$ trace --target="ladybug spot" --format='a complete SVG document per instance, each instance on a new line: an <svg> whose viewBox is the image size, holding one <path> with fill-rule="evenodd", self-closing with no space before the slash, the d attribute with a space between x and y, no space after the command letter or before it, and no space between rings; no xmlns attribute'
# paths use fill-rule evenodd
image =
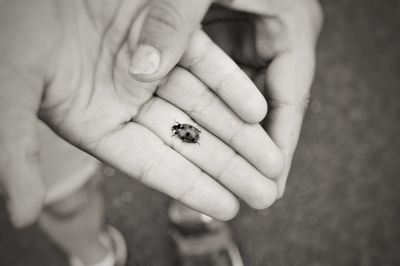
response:
<svg viewBox="0 0 400 266"><path fill-rule="evenodd" d="M190 133L188 132L187 131L185 135L188 137L190 136Z"/></svg>

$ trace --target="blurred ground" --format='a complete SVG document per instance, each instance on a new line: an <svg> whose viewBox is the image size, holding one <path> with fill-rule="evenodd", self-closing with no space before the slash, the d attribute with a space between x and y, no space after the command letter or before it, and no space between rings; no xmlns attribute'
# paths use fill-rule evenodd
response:
<svg viewBox="0 0 400 266"><path fill-rule="evenodd" d="M239 216L231 224L247 266L291 266L386 265L400 265L400 34L400 2L396 0L369 1L363 0L323 0L326 19L318 51L318 67L310 109L305 120L301 141L294 162L285 197L269 210L259 212L251 210L243 205ZM107 215L110 221L124 232L130 244L130 265L175 265L176 259L174 246L168 237L166 208L169 199L117 173L112 180L108 179L106 187L108 202ZM9 226L3 206L0 210L0 266L29 266L66 265L64 256L34 227L17 232Z"/></svg>

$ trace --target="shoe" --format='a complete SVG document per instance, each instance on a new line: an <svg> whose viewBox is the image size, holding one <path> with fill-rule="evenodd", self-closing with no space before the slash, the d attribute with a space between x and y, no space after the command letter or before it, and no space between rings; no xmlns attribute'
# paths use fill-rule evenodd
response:
<svg viewBox="0 0 400 266"><path fill-rule="evenodd" d="M70 266L125 266L127 261L127 245L125 240L121 233L115 228L111 226L107 226L106 231L99 236L100 242L109 250L109 254L101 261L95 264L89 265L84 264L76 257L71 256L69 259Z"/></svg>
<svg viewBox="0 0 400 266"><path fill-rule="evenodd" d="M177 202L173 202L170 207L169 212L169 217L172 225L172 229L170 233L172 238L176 244L178 250L181 266L243 266L243 262L238 248L232 237L231 233L227 224L223 222L215 220L208 216L193 210Z"/></svg>

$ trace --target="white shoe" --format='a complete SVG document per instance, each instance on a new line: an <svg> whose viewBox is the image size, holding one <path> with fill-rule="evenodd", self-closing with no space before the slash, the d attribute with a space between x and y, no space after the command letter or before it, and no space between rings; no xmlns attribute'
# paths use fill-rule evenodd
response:
<svg viewBox="0 0 400 266"><path fill-rule="evenodd" d="M189 265L193 266L197 265L218 266L243 266L244 264L241 255L237 246L226 223L214 219L199 212L195 211L184 205L176 201L170 205L169 212L169 217L173 227L170 233L177 247L180 260L180 265Z"/></svg>
<svg viewBox="0 0 400 266"><path fill-rule="evenodd" d="M107 226L106 231L99 236L100 241L109 251L108 255L101 261L95 264L87 265L83 263L76 257L71 256L69 260L70 266L125 266L127 259L127 245L125 240L121 233L115 228L111 226Z"/></svg>

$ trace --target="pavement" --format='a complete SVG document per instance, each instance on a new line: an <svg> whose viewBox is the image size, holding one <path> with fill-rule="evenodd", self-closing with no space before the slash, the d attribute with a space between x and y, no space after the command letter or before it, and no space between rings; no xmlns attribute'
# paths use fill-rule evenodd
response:
<svg viewBox="0 0 400 266"><path fill-rule="evenodd" d="M400 2L396 0L338 0L334 1L322 0L325 13L325 23L318 49L318 67L312 93L310 108L305 119L301 139L294 161L285 196L270 209L263 211L254 211L243 204L240 213L230 224L247 266L328 266L349 265L353 266L400 265L400 34ZM128 240L130 253L129 265L164 266L177 265L176 249L168 236L167 206L170 199L144 186L117 172L106 180L107 219L124 233ZM66 266L65 256L35 226L19 231L14 230L9 224L3 202L0 211L0 266Z"/></svg>

